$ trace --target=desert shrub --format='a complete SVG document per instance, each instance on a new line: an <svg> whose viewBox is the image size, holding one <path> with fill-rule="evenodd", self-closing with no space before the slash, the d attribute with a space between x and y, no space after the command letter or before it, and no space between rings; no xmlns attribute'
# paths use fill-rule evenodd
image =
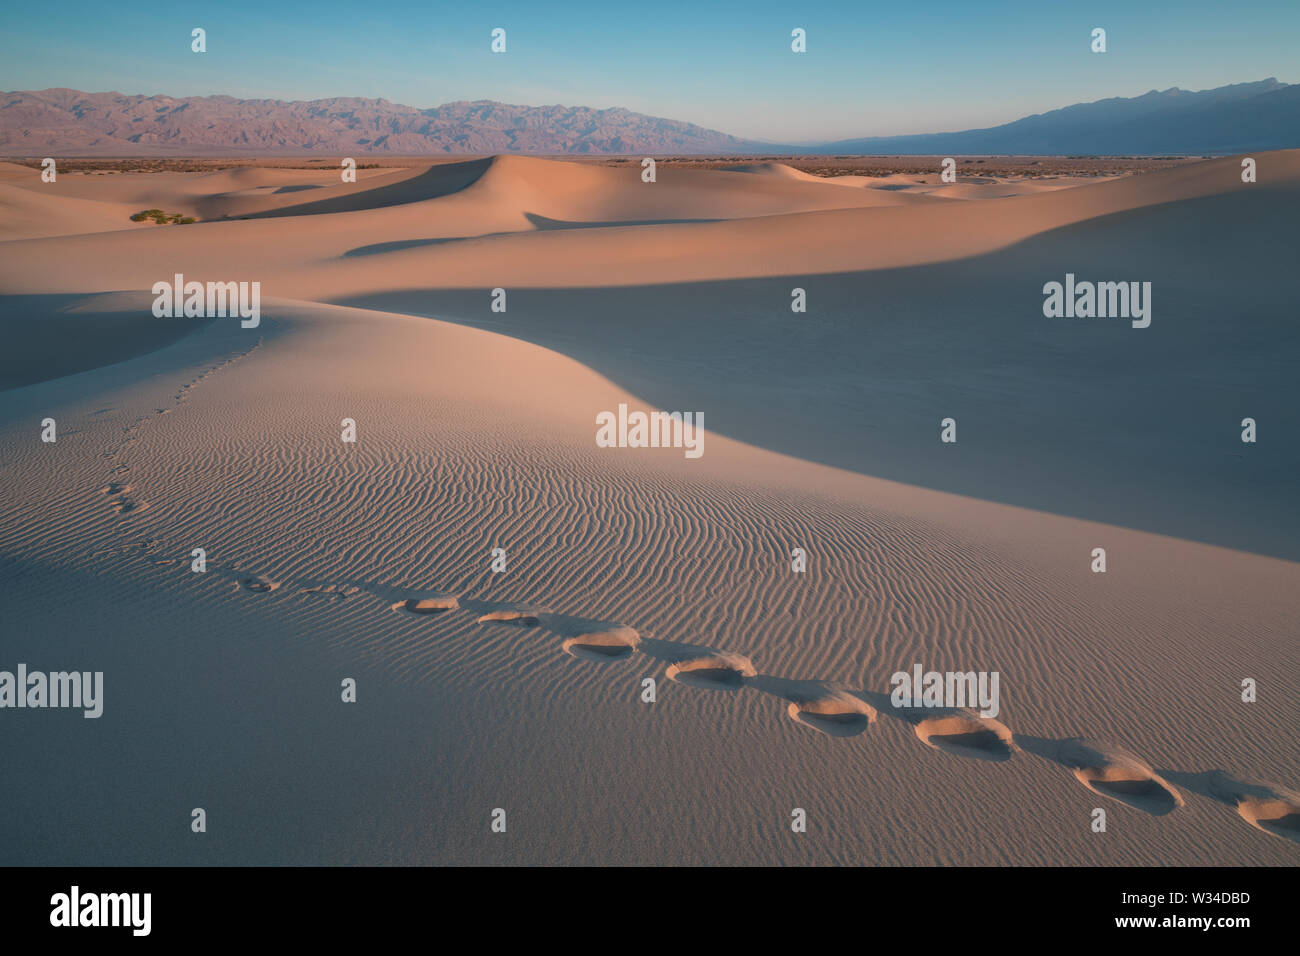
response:
<svg viewBox="0 0 1300 956"><path fill-rule="evenodd" d="M163 209L151 208L132 215L130 219L135 222L140 222L151 219L155 224L171 224L192 223L198 220L194 217L185 217L180 214L168 214Z"/></svg>

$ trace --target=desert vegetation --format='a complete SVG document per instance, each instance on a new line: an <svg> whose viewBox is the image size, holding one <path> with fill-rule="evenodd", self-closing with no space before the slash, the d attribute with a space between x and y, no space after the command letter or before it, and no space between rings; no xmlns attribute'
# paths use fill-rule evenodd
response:
<svg viewBox="0 0 1300 956"><path fill-rule="evenodd" d="M132 221L139 222L150 220L157 224L189 224L198 221L195 217L178 214L169 214L160 209L150 208L135 214L130 217Z"/></svg>

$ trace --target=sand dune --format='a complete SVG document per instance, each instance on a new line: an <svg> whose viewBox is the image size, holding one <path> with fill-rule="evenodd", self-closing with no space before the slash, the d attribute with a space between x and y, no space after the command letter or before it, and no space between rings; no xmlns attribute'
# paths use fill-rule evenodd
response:
<svg viewBox="0 0 1300 956"><path fill-rule="evenodd" d="M553 220L634 224L680 220L741 219L831 209L906 204L907 198L866 194L847 194L825 188L826 181L814 176L768 177L757 185L752 177L732 172L668 167L658 172L655 183L642 182L640 165L623 168L505 156L495 158L483 176L466 191L484 203L515 206Z"/></svg>
<svg viewBox="0 0 1300 956"><path fill-rule="evenodd" d="M70 198L57 194L48 194L18 187L9 180L0 182L0 242L86 233L144 228L144 224L131 222L130 216L141 209L124 203L108 201Z"/></svg>
<svg viewBox="0 0 1300 956"><path fill-rule="evenodd" d="M1012 179L962 174L959 181L945 184L938 172L928 174L898 173L884 176L841 175L824 177L804 172L779 162L765 162L728 167L733 171L795 181L842 186L898 196L896 204L907 202L903 197L931 196L948 199L1000 199L1070 188L1080 184L1078 180L1070 177L1047 179Z"/></svg>
<svg viewBox="0 0 1300 956"><path fill-rule="evenodd" d="M340 219L287 226L266 219L196 224L187 243L178 244L167 226L118 236L81 236L26 243L0 262L0 287L10 292L35 293L47 290L98 292L147 286L160 271L256 272L262 265L261 249L276 245L275 293L288 298L332 299L409 287L450 288L513 286L586 288L790 275L802 276L911 267L982 255L1062 227L1166 204L1238 194L1243 188L1235 159L1213 160L1127 178L1000 200L994 216L987 205L819 185L735 172L665 171L659 183L642 184L637 171L515 157L496 158L470 186L450 194L347 212L323 213ZM1262 156L1260 182L1250 186L1252 197L1291 196L1300 188L1300 150ZM87 263L74 277L64 276L59 264L70 255ZM430 173L404 173L403 189ZM555 228L576 223L599 224L603 228ZM284 228L293 228L293 242L284 242Z"/></svg>
<svg viewBox="0 0 1300 956"><path fill-rule="evenodd" d="M797 185L825 186L828 181L801 174L796 182L770 182L757 190L750 179L690 169L665 171L661 183L641 183L639 167L626 169L507 156L408 168L357 169L357 183L342 183L339 170L241 168L204 173L147 173L98 176L62 173L54 184L41 182L40 171L7 163L0 180L8 188L0 196L13 221L0 240L100 232L134 227L128 216L149 207L206 221L352 213L447 200L433 215L433 222L452 216L473 235L592 224L705 221L857 206L892 205L913 201L886 193L847 195ZM422 221L431 210L409 210L408 221ZM390 216L384 220L388 229L399 224Z"/></svg>
<svg viewBox="0 0 1300 956"><path fill-rule="evenodd" d="M357 169L357 184L342 184L339 169L314 170L246 167L203 173L129 173L110 176L60 173L54 183L42 183L39 170L11 165L3 177L5 182L35 196L95 204L108 203L126 210L125 219L142 209L153 208L208 220L272 213L286 207L311 207L334 200L339 209L379 207L411 187L402 184L417 177L421 171L401 168ZM451 192L466 185L463 177L456 177L443 192ZM420 190L421 198L429 198L429 190ZM357 196L367 197L358 205ZM435 165L430 172L442 169ZM83 232L100 231L87 228Z"/></svg>
<svg viewBox="0 0 1300 956"><path fill-rule="evenodd" d="M770 173L662 173L652 187L634 170L521 160L375 176L352 194L254 170L174 191L267 214L264 218L8 242L0 262L1 321L28 372L0 412L0 563L12 660L105 670L110 699L91 737L43 714L0 742L0 759L34 772L0 777L11 862L718 863L1295 864L1290 790L1199 789L1183 781L1220 766L1237 779L1299 780L1296 622L1300 566L1289 560L884 479L889 417L921 404L927 447L938 446L930 378L993 383L938 396L973 425L1023 407L1089 423L1084 450L1113 472L1127 434L1103 399L1094 420L1050 358L1064 353L1084 385L1132 398L1189 371L1207 339L1158 338L1155 346L1092 352L1039 326L1033 351L1009 322L1022 281L1034 310L1042 273L1095 262L1122 236L1171 237L1206 215L1235 231L1242 201L1294 210L1300 162L1294 153L1261 156L1258 195L1242 198L1233 159L1032 195L969 202L858 190ZM1274 457L1252 473L1185 469L1173 442L1138 442L1146 490L1110 475L1141 511L1191 500L1199 473L1227 523L1290 526ZM1006 697L996 720L961 710L899 711L881 691L892 673L915 663L1001 673ZM149 286L172 274L263 282L262 323L151 319ZM619 405L705 411L708 450L599 448L594 416ZM1294 405L1294 368L1271 324L1234 340L1235 364L1269 383L1270 409ZM1286 301L1260 242L1233 231L1205 248L1259 285L1252 309ZM789 275L839 273L840 318L789 313ZM1031 468L1047 437L970 429L1012 461L994 477ZM199 846L168 815L194 805L223 823ZM1202 297L1173 247L1143 266ZM73 765L98 797L44 784ZM508 805L512 840L492 840L485 814ZM413 313L458 301L480 303L450 322ZM92 330L114 322L119 350L104 363ZM806 807L819 835L788 832L791 807ZM486 290L510 285L510 312L487 312ZM1103 840L1088 825L1099 799L1112 820ZM1142 758L1106 745L1069 743L1079 737L1126 740ZM864 457L836 468L831 446L849 444ZM748 275L768 283L742 295L722 281ZM1243 676L1265 689L1258 704L1239 702ZM1088 555L1106 546L1112 569L1091 574ZM342 678L357 679L358 704L339 703ZM827 443L795 457L801 431ZM58 421L57 443L39 441L45 417ZM342 419L356 422L357 442L341 441ZM791 570L792 549L806 551L807 571ZM878 390L863 404L853 376Z"/></svg>

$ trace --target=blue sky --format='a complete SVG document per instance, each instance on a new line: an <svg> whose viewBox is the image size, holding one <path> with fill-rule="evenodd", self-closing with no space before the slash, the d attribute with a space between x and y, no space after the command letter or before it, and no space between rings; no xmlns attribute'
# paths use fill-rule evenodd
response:
<svg viewBox="0 0 1300 956"><path fill-rule="evenodd" d="M982 127L1078 102L1168 88L1200 89L1275 76L1285 82L1300 82L1300 0L1141 2L960 2L697 2L605 0L593 3L335 3L329 2L89 3L71 0L54 5L10 4L0 26L0 88L11 90L62 86L92 91L305 99L339 96L381 97L421 108L460 99L491 99L514 103L619 106L759 139L790 142ZM1109 48L1105 55L1089 52L1092 28L1106 28ZM207 29L208 54L190 52L190 29ZM489 52L490 30L507 29L508 53ZM808 53L790 53L790 30L807 30Z"/></svg>

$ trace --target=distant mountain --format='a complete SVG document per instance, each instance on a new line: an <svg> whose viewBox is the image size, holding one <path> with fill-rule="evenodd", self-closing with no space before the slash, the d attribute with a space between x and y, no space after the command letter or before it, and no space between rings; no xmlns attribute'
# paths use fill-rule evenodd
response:
<svg viewBox="0 0 1300 956"><path fill-rule="evenodd" d="M1196 92L1173 89L1070 106L992 128L948 133L852 139L812 146L783 145L743 139L687 123L611 108L509 105L490 101L457 102L422 110L381 99L343 98L310 101L246 100L224 96L184 97L86 93L69 89L0 93L0 153L18 156L162 156L323 152L337 155L392 154L484 154L507 153L672 155L677 154L824 154L943 155L966 154L1105 155L1222 154L1300 146L1300 87L1271 79Z"/></svg>
<svg viewBox="0 0 1300 956"><path fill-rule="evenodd" d="M556 106L528 107L485 101L451 103L422 110L380 99L342 98L309 101L245 100L224 96L177 98L51 89L32 92L0 93L0 152L11 155L184 155L243 152L270 153L326 152L337 154L533 153L676 154L769 152L771 145L745 140L683 122L648 116L620 108L602 109Z"/></svg>
<svg viewBox="0 0 1300 956"><path fill-rule="evenodd" d="M1272 78L1257 82L1231 85L1195 93L1174 88L1131 98L1113 98L1070 106L991 128L948 133L855 139L828 143L816 148L815 153L907 155L975 154L1094 155L1227 154L1255 150L1300 147L1300 85L1287 85Z"/></svg>

